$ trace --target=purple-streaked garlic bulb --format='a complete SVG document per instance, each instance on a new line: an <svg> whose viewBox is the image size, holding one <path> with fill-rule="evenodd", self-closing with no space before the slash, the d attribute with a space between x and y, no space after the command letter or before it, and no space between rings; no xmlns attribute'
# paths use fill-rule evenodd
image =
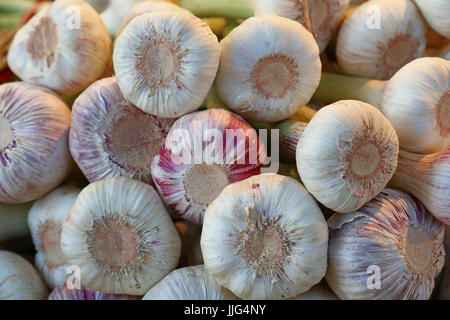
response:
<svg viewBox="0 0 450 320"><path fill-rule="evenodd" d="M107 294L87 288L83 287L79 289L69 289L65 283L64 285L54 288L50 294L47 300L138 300L139 296L128 295L114 294Z"/></svg>
<svg viewBox="0 0 450 320"><path fill-rule="evenodd" d="M92 182L116 176L123 176L139 180L149 184L153 184L151 174L151 163L163 143L174 120L154 116L141 110L124 98L114 77L100 80L94 83L77 98L72 109L72 126L70 132L70 151L75 161L89 181Z"/></svg>
<svg viewBox="0 0 450 320"><path fill-rule="evenodd" d="M273 128L279 130L280 156L282 161L290 163L296 163L296 153L298 141L305 130L308 123L291 119L287 119L274 125Z"/></svg>
<svg viewBox="0 0 450 320"><path fill-rule="evenodd" d="M328 256L328 268L326 278L327 282L336 295L343 299L355 299L418 300L429 299L435 284L435 279L443 268L445 259L444 246L444 232L445 226L431 215L422 204L412 197L402 192L389 189L385 189L379 195L357 211L351 213L334 215L328 222L330 230Z"/></svg>
<svg viewBox="0 0 450 320"><path fill-rule="evenodd" d="M50 91L40 87L21 82L5 83L0 86L0 202L9 203L22 203L37 199L56 187L63 181L71 169L73 164L69 151L68 138L71 119L70 109L56 96Z"/></svg>
<svg viewBox="0 0 450 320"><path fill-rule="evenodd" d="M156 156L152 164L152 175L156 186L166 204L173 209L176 215L197 224L202 224L204 213L209 204L219 195L223 188L230 184L260 173L265 160L265 148L259 139L255 130L241 117L223 109L212 109L186 115L176 121L170 130L165 142Z"/></svg>

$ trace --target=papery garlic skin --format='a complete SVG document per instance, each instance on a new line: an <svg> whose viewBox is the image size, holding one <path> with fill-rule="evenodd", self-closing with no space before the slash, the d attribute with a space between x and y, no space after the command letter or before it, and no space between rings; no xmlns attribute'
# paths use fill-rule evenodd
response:
<svg viewBox="0 0 450 320"><path fill-rule="evenodd" d="M35 202L29 212L28 217L28 223L31 233L32 239L36 249L35 264L49 287L53 288L64 284L68 276L67 269L67 261L61 250L61 232L63 223L68 213L71 209L81 189L75 186L67 185L58 188Z"/></svg>
<svg viewBox="0 0 450 320"><path fill-rule="evenodd" d="M149 184L153 184L150 168L153 159L159 150L174 120L157 117L146 113L136 107L124 98L117 83L115 77L99 80L93 84L78 97L72 108L72 126L70 132L70 151L75 161L89 181L92 182L116 176L123 176L142 181Z"/></svg>
<svg viewBox="0 0 450 320"><path fill-rule="evenodd" d="M148 291L143 298L143 300L237 300L238 298L226 288L221 287L215 279L207 270L204 265L196 265L198 266L187 267L175 270Z"/></svg>
<svg viewBox="0 0 450 320"><path fill-rule="evenodd" d="M71 119L70 109L60 99L47 89L21 82L5 83L0 86L0 202L7 203L24 203L39 198L60 184L72 168L72 163L68 146L68 137Z"/></svg>
<svg viewBox="0 0 450 320"><path fill-rule="evenodd" d="M45 300L48 294L48 290L40 276L30 263L20 256L14 253L6 251L0 251L0 300Z"/></svg>
<svg viewBox="0 0 450 320"><path fill-rule="evenodd" d="M239 116L223 109L210 109L189 114L182 117L175 122L168 134L165 142L153 161L151 171L154 182L165 203L180 217L196 224L202 224L205 211L209 204L218 196L225 186L260 173L265 161L265 149L256 132L246 121Z"/></svg>
<svg viewBox="0 0 450 320"><path fill-rule="evenodd" d="M356 212L335 215L327 222L330 229L330 236L328 254L328 268L326 278L327 282L333 291L342 299L420 300L429 299L433 290L436 278L444 265L445 257L443 242L444 236L444 225L434 218L421 203L404 193L390 189L386 189Z"/></svg>
<svg viewBox="0 0 450 320"><path fill-rule="evenodd" d="M222 192L207 209L202 230L201 245L205 266L221 285L229 289L241 299L289 299L308 290L322 279L327 267L327 253L328 231L324 217L315 200L299 182L291 178L275 174L262 174L228 186Z"/></svg>
<svg viewBox="0 0 450 320"><path fill-rule="evenodd" d="M78 265L81 271L80 280L82 285L97 291L108 293L120 294L143 295L156 283L176 267L180 254L181 242L175 227L155 190L150 186L139 181L121 177L116 177L92 183L81 192L64 222L61 237L61 248L70 265Z"/></svg>
<svg viewBox="0 0 450 320"><path fill-rule="evenodd" d="M397 134L392 126L379 110L372 106L363 102L352 100L343 100L320 109L310 122L301 136L297 146L297 166L301 179L308 191L312 193L315 198L325 206L338 212L351 212L357 210L374 197L385 187L396 170L399 145Z"/></svg>
<svg viewBox="0 0 450 320"><path fill-rule="evenodd" d="M147 1L145 0L110 0L108 5L101 13L101 17L104 22L107 29L112 38L118 31L122 23L126 16L132 9L134 5L140 2Z"/></svg>
<svg viewBox="0 0 450 320"><path fill-rule="evenodd" d="M303 133L306 128L307 124L306 122L298 121L290 119L287 119L279 123L275 124L273 128L279 130L280 155L282 160L291 163L296 163L296 153L298 141L300 137Z"/></svg>
<svg viewBox="0 0 450 320"><path fill-rule="evenodd" d="M360 77L384 80L389 79L396 71L409 62L417 58L422 57L426 46L426 26L418 10L410 0L370 0L355 9L343 23L338 34L336 53L339 65L345 73Z"/></svg>
<svg viewBox="0 0 450 320"><path fill-rule="evenodd" d="M69 289L66 284L55 288L50 294L46 300L138 300L139 296L126 295L112 294L107 294L87 288L75 289Z"/></svg>
<svg viewBox="0 0 450 320"><path fill-rule="evenodd" d="M389 120L398 133L401 147L411 152L428 153L436 152L450 143L450 61L440 58L433 58L427 57L414 60L400 70L387 82L382 99L381 110Z"/></svg>
<svg viewBox="0 0 450 320"><path fill-rule="evenodd" d="M399 153L397 170L390 181L390 184L409 193L419 199L435 218L450 226L450 144L447 147L436 153L427 155L410 153L401 149Z"/></svg>
<svg viewBox="0 0 450 320"><path fill-rule="evenodd" d="M339 300L339 298L330 290L323 286L319 284L314 286L309 290L307 292L303 293L292 299L293 300Z"/></svg>
<svg viewBox="0 0 450 320"><path fill-rule="evenodd" d="M114 67L118 83L123 95L139 108L153 115L170 118L175 118L195 110L199 108L211 87L217 72L220 56L219 44L217 38L205 22L191 14L177 11L167 12L145 13L133 19L125 28L116 41L113 56Z"/></svg>
<svg viewBox="0 0 450 320"><path fill-rule="evenodd" d="M101 76L106 69L112 46L111 39L101 18L91 6L80 0L60 0L53 3L47 8L40 11L16 33L8 52L8 64L12 71L24 81L47 87L62 95L71 95L80 92Z"/></svg>
<svg viewBox="0 0 450 320"><path fill-rule="evenodd" d="M450 7L450 2L445 0L414 0L419 9L424 17L427 23L437 32L448 39L450 39L450 21L449 17Z"/></svg>
<svg viewBox="0 0 450 320"><path fill-rule="evenodd" d="M286 18L271 15L249 18L229 33L220 43L221 53L220 64L215 84L218 95L228 106L248 120L263 122L276 122L287 118L294 114L298 109L309 101L320 81L321 63L319 57L319 49L311 33L298 23Z"/></svg>

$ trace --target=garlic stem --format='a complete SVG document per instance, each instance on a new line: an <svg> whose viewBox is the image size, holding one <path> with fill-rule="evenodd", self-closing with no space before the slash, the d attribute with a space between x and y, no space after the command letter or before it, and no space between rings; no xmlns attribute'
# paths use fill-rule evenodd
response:
<svg viewBox="0 0 450 320"><path fill-rule="evenodd" d="M27 222L27 217L29 209L31 208L32 202L22 204L6 204L0 203L0 242L6 240L23 237L29 235L30 233Z"/></svg>
<svg viewBox="0 0 450 320"><path fill-rule="evenodd" d="M252 7L253 0L180 0L179 3L180 6L190 11L195 15L201 17L214 17L237 18L248 18L254 16L253 5Z"/></svg>

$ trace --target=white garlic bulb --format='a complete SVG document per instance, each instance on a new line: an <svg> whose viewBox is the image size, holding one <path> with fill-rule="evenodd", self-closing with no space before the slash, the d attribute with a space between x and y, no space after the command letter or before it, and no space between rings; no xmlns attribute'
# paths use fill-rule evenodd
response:
<svg viewBox="0 0 450 320"><path fill-rule="evenodd" d="M220 42L221 54L219 69L215 83L215 87L220 98L232 109L247 119L254 121L267 122L276 122L292 116L298 109L309 101L320 81L321 63L319 57L319 49L312 35L301 24L289 19L272 15L249 18L233 30Z"/></svg>
<svg viewBox="0 0 450 320"><path fill-rule="evenodd" d="M0 251L0 300L45 300L48 295L48 290L43 281L37 272L29 262L20 256L14 253L6 251Z"/></svg>
<svg viewBox="0 0 450 320"><path fill-rule="evenodd" d="M450 7L450 2L447 0L414 0L428 24L437 32L448 39L450 39L450 21L449 17Z"/></svg>
<svg viewBox="0 0 450 320"><path fill-rule="evenodd" d="M8 52L8 64L12 71L24 81L41 85L49 88L62 95L73 95L83 90L102 75L107 67L112 45L111 39L101 18L91 6L80 0L58 0L39 12L16 33Z"/></svg>
<svg viewBox="0 0 450 320"><path fill-rule="evenodd" d="M31 233L32 239L36 249L35 263L37 268L41 273L48 285L53 288L64 284L68 276L67 269L67 261L61 250L61 232L63 223L68 213L71 209L81 189L72 185L67 185L58 188L35 202L28 214L28 223Z"/></svg>
<svg viewBox="0 0 450 320"><path fill-rule="evenodd" d="M414 60L397 72L386 84L380 109L397 131L402 149L412 152L429 153L438 151L450 143L450 61L440 58L433 58L427 57Z"/></svg>
<svg viewBox="0 0 450 320"><path fill-rule="evenodd" d="M145 0L109 0L108 6L102 9L101 16L102 20L103 20L108 31L111 36L114 36L118 31L127 14L131 11L134 5L140 2L147 1Z"/></svg>
<svg viewBox="0 0 450 320"><path fill-rule="evenodd" d="M426 45L426 26L418 10L410 0L370 0L355 9L343 23L338 34L336 53L339 65L345 73L361 77L384 80L389 78L399 69L410 61L423 56Z"/></svg>
<svg viewBox="0 0 450 320"><path fill-rule="evenodd" d="M68 145L68 137L71 119L70 110L61 100L48 90L21 82L5 83L0 86L0 202L9 203L22 203L37 199L59 185L65 178L73 166Z"/></svg>
<svg viewBox="0 0 450 320"><path fill-rule="evenodd" d="M351 213L334 215L328 222L330 231L328 268L326 278L327 282L333 291L342 299L413 299L418 300L429 299L433 290L436 278L443 267L445 258L443 241L444 237L444 225L434 218L418 201L406 194L395 190L386 189L359 210Z"/></svg>
<svg viewBox="0 0 450 320"><path fill-rule="evenodd" d="M315 200L299 182L291 178L275 174L262 174L227 186L206 210L201 239L201 247L206 268L221 285L229 289L241 299L285 299L292 298L308 290L323 278L327 267L327 253L328 231L324 217Z"/></svg>
<svg viewBox="0 0 450 320"><path fill-rule="evenodd" d="M163 11L143 14L133 19L125 28L116 41L113 57L114 68L119 86L124 96L139 108L151 114L163 117L174 118L193 111L199 108L210 89L216 75L220 56L220 51L217 38L205 22L191 14L179 11Z"/></svg>
<svg viewBox="0 0 450 320"><path fill-rule="evenodd" d="M138 300L140 296L125 295L111 294L107 294L87 288L73 289L69 289L66 284L55 288L50 294L47 300Z"/></svg>
<svg viewBox="0 0 450 320"><path fill-rule="evenodd" d="M143 295L155 284L176 267L180 254L181 242L175 227L155 190L150 186L138 181L123 177L115 177L92 183L81 192L64 222L61 237L61 247L69 265L74 265L80 268L81 284L91 289L105 293Z"/></svg>
<svg viewBox="0 0 450 320"><path fill-rule="evenodd" d="M75 161L90 182L116 176L123 176L139 180L149 184L153 183L150 170L152 161L163 143L174 120L157 117L146 113L133 105L123 97L115 78L100 79L94 83L77 98L72 108L72 123L69 140L71 153Z"/></svg>
<svg viewBox="0 0 450 320"><path fill-rule="evenodd" d="M310 193L326 207L339 212L351 212L358 209L378 194L388 183L396 169L399 149L398 137L394 129L381 112L374 107L363 102L352 100L343 100L320 109L310 122L301 136L297 146L297 167L302 181Z"/></svg>
<svg viewBox="0 0 450 320"><path fill-rule="evenodd" d="M308 30L311 31L311 21L309 11L309 1L305 0L253 0L254 16L275 15L291 19L300 23Z"/></svg>
<svg viewBox="0 0 450 320"><path fill-rule="evenodd" d="M196 265L198 266L187 267L179 269L173 271L157 284L148 291L143 298L143 300L234 300L239 299L226 288L221 287L211 274L207 270L203 265Z"/></svg>

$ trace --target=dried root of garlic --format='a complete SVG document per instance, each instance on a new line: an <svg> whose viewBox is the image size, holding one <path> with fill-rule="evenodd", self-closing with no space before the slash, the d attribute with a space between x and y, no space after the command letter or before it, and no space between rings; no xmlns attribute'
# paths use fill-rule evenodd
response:
<svg viewBox="0 0 450 320"><path fill-rule="evenodd" d="M227 186L218 197L207 209L202 231L201 244L205 266L218 282L242 299L285 299L292 298L308 290L323 278L327 267L327 252L328 230L322 213L314 199L297 180L275 174L262 174Z"/></svg>
<svg viewBox="0 0 450 320"><path fill-rule="evenodd" d="M223 188L230 184L260 173L265 159L265 149L255 130L241 117L223 109L211 109L186 115L176 121L170 130L165 142L152 164L152 174L155 184L165 203L174 211L176 215L196 224L202 224L204 213L209 204L219 195Z"/></svg>
<svg viewBox="0 0 450 320"><path fill-rule="evenodd" d="M325 206L338 212L351 212L357 210L374 197L385 187L396 170L399 147L398 138L394 129L381 112L371 105L356 100L343 100L320 109L308 125L301 136L297 146L297 167L302 181L308 190L320 202Z"/></svg>
<svg viewBox="0 0 450 320"><path fill-rule="evenodd" d="M123 95L139 108L151 114L163 117L174 118L193 111L199 108L210 89L216 75L220 56L219 44L216 37L205 22L191 14L179 11L164 11L143 14L133 19L124 29L116 41L113 57L114 67L118 83Z"/></svg>
<svg viewBox="0 0 450 320"><path fill-rule="evenodd" d="M21 82L5 83L0 86L0 202L7 203L22 203L37 199L59 185L65 178L73 166L69 151L68 138L71 119L70 111L66 105L51 92L43 88Z"/></svg>
<svg viewBox="0 0 450 320"><path fill-rule="evenodd" d="M220 42L221 52L220 65L215 84L218 95L228 106L245 118L253 121L268 122L276 122L287 118L294 114L298 109L309 101L319 83L321 66L318 47L311 33L298 23L289 19L273 15L254 17L246 20L232 31Z"/></svg>
<svg viewBox="0 0 450 320"><path fill-rule="evenodd" d="M8 64L12 71L24 81L38 84L49 88L62 95L70 95L78 93L86 88L103 74L107 66L112 44L106 28L100 16L90 5L80 0L59 0L38 12L30 21L17 32L8 52Z"/></svg>
<svg viewBox="0 0 450 320"><path fill-rule="evenodd" d="M47 300L138 300L139 296L126 295L114 294L107 294L87 288L75 289L69 289L65 283L64 285L57 287L53 289L49 296Z"/></svg>
<svg viewBox="0 0 450 320"><path fill-rule="evenodd" d="M180 255L181 242L175 227L155 190L150 186L138 181L123 177L116 177L92 183L81 192L64 222L61 237L61 247L69 265L80 266L81 285L104 293L142 295L177 266Z"/></svg>
<svg viewBox="0 0 450 320"><path fill-rule="evenodd" d="M396 71L409 62L423 56L426 45L426 26L418 10L410 0L370 0L355 9L343 23L338 34L336 53L339 65L343 71L354 76L385 80L390 78Z"/></svg>
<svg viewBox="0 0 450 320"><path fill-rule="evenodd" d="M45 300L48 295L48 289L38 273L29 262L17 254L7 251L0 251L0 300Z"/></svg>
<svg viewBox="0 0 450 320"><path fill-rule="evenodd" d="M433 290L436 278L444 265L445 257L443 241L444 237L444 225L434 218L417 200L406 194L395 190L386 189L359 210L348 214L337 214L328 221L330 232L328 255L328 268L326 278L327 282L333 291L342 299L411 299L418 300L429 299Z"/></svg>
<svg viewBox="0 0 450 320"><path fill-rule="evenodd" d="M33 242L37 252L35 258L36 267L39 270L49 287L53 288L64 284L68 276L67 269L67 261L61 250L61 232L63 223L67 215L71 209L81 189L72 185L67 185L58 188L35 202L28 214L28 223L31 233Z"/></svg>
<svg viewBox="0 0 450 320"><path fill-rule="evenodd" d="M77 98L72 109L72 125L70 133L70 150L74 159L90 182L117 176L123 176L139 180L149 184L153 184L150 169L152 161L163 143L174 120L162 118L148 114L136 107L123 97L115 77L100 80L94 83Z"/></svg>
<svg viewBox="0 0 450 320"><path fill-rule="evenodd" d="M203 265L196 265L198 266L187 267L179 269L173 271L167 276L147 292L143 298L143 300L237 300L237 297L227 289L220 286L219 284Z"/></svg>

